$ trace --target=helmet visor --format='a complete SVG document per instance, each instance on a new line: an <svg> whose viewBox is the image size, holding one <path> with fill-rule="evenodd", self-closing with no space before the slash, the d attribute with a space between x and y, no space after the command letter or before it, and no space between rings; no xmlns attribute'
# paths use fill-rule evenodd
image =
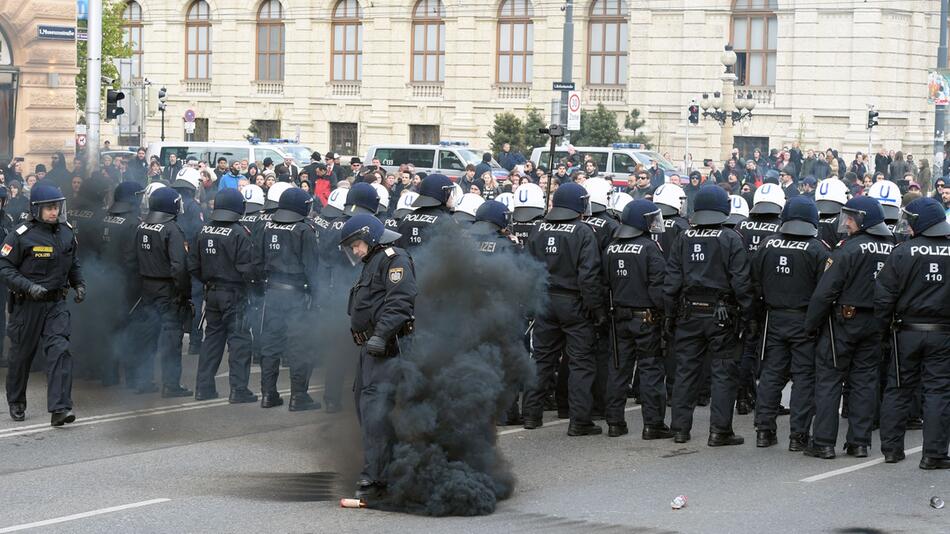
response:
<svg viewBox="0 0 950 534"><path fill-rule="evenodd" d="M664 233L665 229L663 216L661 210L657 210L653 212L644 214L644 218L648 228L648 231L652 234L659 234Z"/></svg>
<svg viewBox="0 0 950 534"><path fill-rule="evenodd" d="M57 206L59 209L57 221L59 223L63 223L67 222L67 213L64 199L46 202L41 202L32 204L31 209L33 217L38 221L42 221L42 213L44 208L48 206Z"/></svg>
<svg viewBox="0 0 950 534"><path fill-rule="evenodd" d="M903 236L910 236L912 233L912 227L919 215L906 211L908 210L901 209L901 214L894 228L894 233Z"/></svg>
<svg viewBox="0 0 950 534"><path fill-rule="evenodd" d="M863 220L866 214L864 211L855 210L847 208L843 208L839 216L839 222L837 230L839 234L850 234L848 221L853 221L856 228L860 229L862 226Z"/></svg>

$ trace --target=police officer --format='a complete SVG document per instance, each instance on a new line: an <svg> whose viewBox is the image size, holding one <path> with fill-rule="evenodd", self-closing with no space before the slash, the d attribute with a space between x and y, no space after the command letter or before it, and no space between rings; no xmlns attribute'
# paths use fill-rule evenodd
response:
<svg viewBox="0 0 950 534"><path fill-rule="evenodd" d="M453 182L443 174L432 174L423 179L419 188L419 195L413 203L416 210L409 214L405 215L399 223L398 228L401 235L399 246L407 250L423 244L430 231L439 224L452 220L450 209L455 207L453 192Z"/></svg>
<svg viewBox="0 0 950 534"><path fill-rule="evenodd" d="M608 367L606 414L609 437L617 437L628 433L624 412L628 385L632 377L634 365L638 366L640 374L639 392L643 407L643 422L642 438L646 440L671 438L673 434L664 422L666 407L663 356L660 345L661 313L663 306L663 279L665 275L665 262L659 246L650 236L664 231L661 208L652 202L643 199L630 202L625 208L619 226L604 253L604 272L611 298L611 338L613 361Z"/></svg>
<svg viewBox="0 0 950 534"><path fill-rule="evenodd" d="M765 310L761 367L755 406L756 447L767 447L777 444L776 421L782 393L790 372L793 383L790 407L790 451L801 452L808 444L808 434L814 412L814 338L804 329L805 315L809 300L821 276L830 253L828 247L816 237L818 230L818 212L814 201L804 195L789 198L782 212L782 224L778 233L767 238L762 242L752 259L752 270Z"/></svg>
<svg viewBox="0 0 950 534"><path fill-rule="evenodd" d="M316 300L318 285L318 244L314 226L305 219L310 212L311 196L301 189L292 187L282 193L272 220L265 223L263 230L263 257L261 263L266 281L261 351L262 389L261 408L269 408L283 405L283 400L276 389L281 355L289 362L291 389L290 411L318 410L322 405L308 394L309 382L313 364L307 340L310 316L307 312Z"/></svg>
<svg viewBox="0 0 950 534"><path fill-rule="evenodd" d="M478 209L485 201L481 195L470 193L464 193L452 214L452 218L458 223L467 226L475 222L475 216Z"/></svg>
<svg viewBox="0 0 950 534"><path fill-rule="evenodd" d="M608 215L612 217L616 221L620 222L621 217L626 205L633 201L633 197L626 193L622 192L615 192L610 197L610 202L607 211Z"/></svg>
<svg viewBox="0 0 950 534"><path fill-rule="evenodd" d="M543 220L545 209L545 194L539 185L528 183L518 187L514 194L514 200L512 212L512 233L522 245L526 244L537 227Z"/></svg>
<svg viewBox="0 0 950 534"><path fill-rule="evenodd" d="M103 218L106 214L105 201L109 186L105 179L100 173L96 172L88 179L83 182L78 194L78 198L67 207L68 219L76 232L77 240L82 239L84 245L79 250L81 255L80 260L87 265L91 259L98 258L100 251L100 242L99 237L102 233ZM94 293L97 288L93 287Z"/></svg>
<svg viewBox="0 0 950 534"><path fill-rule="evenodd" d="M847 237L847 233L843 234L838 232L839 221L838 216L843 205L847 202L849 194L848 187L840 180L836 178L829 178L818 183L815 193L815 199L819 212L819 238L825 242L832 249L836 248L841 240Z"/></svg>
<svg viewBox="0 0 950 534"><path fill-rule="evenodd" d="M251 321L252 337L252 363L260 363L260 347L263 335L263 314L265 286L262 261L263 257L263 235L264 225L272 220L273 214L276 212L281 194L292 187L292 184L285 182L276 182L268 189L262 209L256 212L256 217L251 223L249 227L254 248L255 270L255 281L249 286L252 296L249 317Z"/></svg>
<svg viewBox="0 0 950 534"><path fill-rule="evenodd" d="M747 220L750 214L748 203L742 196L736 195L730 195L730 214L726 221L723 225L730 228L736 229L743 222Z"/></svg>
<svg viewBox="0 0 950 534"><path fill-rule="evenodd" d="M197 197L201 187L201 180L200 173L194 168L190 166L185 166L178 172L174 181L170 186L181 195L183 210L177 221L184 235L186 243L190 246L194 246L196 238L204 223L204 214ZM189 354L199 354L203 336L200 313L196 313L194 317L190 328L185 329L189 334ZM191 300L195 309L201 310L203 306L203 294L201 282L193 277L191 281Z"/></svg>
<svg viewBox="0 0 950 534"><path fill-rule="evenodd" d="M251 359L251 336L246 314L248 284L254 276L253 251L249 230L239 222L245 211L245 198L237 189L220 190L215 197L215 206L210 216L211 221L203 226L197 237L196 245L189 250L189 269L192 275L203 283L206 297L204 314L207 322L206 335L198 362L195 393L196 401L218 398L214 380L227 343L230 392L228 401L233 404L255 402L259 399L248 388Z"/></svg>
<svg viewBox="0 0 950 534"><path fill-rule="evenodd" d="M877 277L874 298L875 313L879 324L894 324L893 340L894 360L889 366L888 381L881 409L881 448L887 463L894 463L904 459L905 422L912 399L922 384L923 392L923 454L919 464L920 469L950 469L948 446L950 439L950 295L950 225L939 202L930 198L920 198L906 205L899 229L909 226L912 238L895 248Z"/></svg>
<svg viewBox="0 0 950 534"><path fill-rule="evenodd" d="M865 195L877 200L883 207L885 224L893 234L901 213L902 194L897 184L887 180L881 180L872 184ZM898 243L902 240L903 236L895 234L895 239Z"/></svg>
<svg viewBox="0 0 950 534"><path fill-rule="evenodd" d="M746 220L739 223L736 228L741 235L750 258L755 254L763 240L777 233L782 223L781 214L786 202L786 197L781 187L773 183L765 183L754 192L753 205ZM751 412L756 400L756 377L762 344L761 338L757 335L745 337L743 351L740 363L740 384L737 402L737 413L743 415ZM789 413L784 406L779 405L779 416ZM778 177L774 170L769 173Z"/></svg>
<svg viewBox="0 0 950 534"><path fill-rule="evenodd" d="M51 426L58 426L75 421L71 396L72 384L72 359L69 351L70 319L64 300L69 286L75 289L75 302L82 302L86 292L77 255L77 241L70 225L65 222L64 197L56 186L40 183L32 188L30 202L30 221L21 225L6 237L0 252L0 275L13 294L9 332L12 342L6 388L11 417L17 422L25 419L27 382L32 361L39 348L45 354L47 379L47 407L51 415Z"/></svg>
<svg viewBox="0 0 950 534"><path fill-rule="evenodd" d="M4 348L4 342L6 337L7 327L7 317L5 311L7 307L8 297L8 288L0 277L0 367L7 367L7 357ZM13 229L13 219L6 211L6 204L8 197L8 191L5 185L0 184L0 242L6 239L6 237Z"/></svg>
<svg viewBox="0 0 950 534"><path fill-rule="evenodd" d="M671 426L676 444L689 442L703 359L708 352L711 358L711 397L709 446L739 445L745 441L733 433L732 417L738 386L738 355L734 348L740 341L742 318L746 321L748 331L753 334L757 328L753 315L754 291L747 252L739 234L722 226L730 212L729 197L723 189L715 185L704 185L696 194L690 229L684 231L673 244L667 265L667 274L664 285L665 329L668 335L673 334L674 317L677 310L673 348L678 357L674 387Z"/></svg>
<svg viewBox="0 0 950 534"><path fill-rule="evenodd" d="M534 353L538 371L538 386L527 392L524 403L525 429L534 429L542 426L542 404L546 391L562 353L568 358L570 372L569 383L569 405L570 415L569 436L602 434L602 428L592 423L592 388L595 370L595 329L606 324L607 318L604 303L604 285L601 278L601 255L593 228L580 220L582 216L590 213L589 196L581 185L569 183L559 187L553 197L553 206L528 243L528 252L544 264L550 275L548 291L551 301L546 311L537 317L533 333Z"/></svg>
<svg viewBox="0 0 950 534"><path fill-rule="evenodd" d="M867 457L878 398L878 368L881 358L882 329L875 318L872 306L875 278L893 248L893 237L884 222L884 213L878 201L866 196L850 198L839 214L839 231L848 233L849 237L836 249L826 263L825 271L809 302L804 331L821 334L816 350L815 414L811 443L804 451L805 455L826 459L834 459L838 428L838 409L841 398L841 382L846 378L850 387L849 427L845 449L850 456Z"/></svg>
<svg viewBox="0 0 950 534"><path fill-rule="evenodd" d="M391 452L390 448L392 429L388 422L388 414L393 404L393 389L389 384L396 376L393 358L400 353L400 338L411 332L415 300L417 293L414 269L411 259L405 251L392 245L398 240L399 235L386 229L374 215L356 214L347 221L341 232L343 237L339 244L355 262L362 262L363 268L359 279L351 290L348 310L351 320L351 330L354 340L361 348L360 363L355 386L357 413L360 422L364 457L364 461L355 497L371 501L384 493L386 484L383 473Z"/></svg>
<svg viewBox="0 0 950 534"><path fill-rule="evenodd" d="M406 215L415 211L413 204L418 197L418 193L404 189L395 205L395 208L391 217L387 218L384 222L385 228L395 232L398 228L398 224Z"/></svg>
<svg viewBox="0 0 950 534"><path fill-rule="evenodd" d="M162 374L162 397L180 397L191 396L193 392L180 385L181 373L183 327L191 324L194 311L191 300L191 283L187 265L187 248L184 234L177 222L182 206L180 193L171 188L164 187L155 190L149 200L149 212L138 227L136 235L138 268L142 281L142 306L147 308L149 316L160 322L160 327L157 351L161 362ZM139 375L141 383L147 382L152 370L142 370Z"/></svg>
<svg viewBox="0 0 950 534"><path fill-rule="evenodd" d="M469 231L474 238L479 251L485 254L498 254L515 251L517 247L511 236L509 229L510 213L506 206L500 202L491 199L481 204L476 212L475 219Z"/></svg>

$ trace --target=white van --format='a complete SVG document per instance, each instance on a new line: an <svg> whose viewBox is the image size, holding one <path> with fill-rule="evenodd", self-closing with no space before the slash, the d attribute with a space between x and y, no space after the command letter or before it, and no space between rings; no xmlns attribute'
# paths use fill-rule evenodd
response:
<svg viewBox="0 0 950 534"><path fill-rule="evenodd" d="M370 165L374 158L378 158L383 168L389 173L396 171L400 165L407 163L413 165L417 172L424 172L428 174L440 173L452 178L457 178L463 175L468 164L477 165L481 163L483 152L468 148L467 143L463 142L444 141L437 145L392 144L382 145L373 145L368 150L364 165ZM493 173L497 177L506 177L508 173L493 158L490 163Z"/></svg>
<svg viewBox="0 0 950 534"><path fill-rule="evenodd" d="M167 141L165 142L153 142L148 145L146 156L148 160L153 156L157 156L162 166L168 165L168 156L174 152L180 161L192 157L205 162L212 167L216 166L219 157L225 157L228 161L245 159L251 162L260 162L269 157L276 163L282 163L285 157L294 157L279 145L265 144L253 144L246 141L222 142L199 142Z"/></svg>
<svg viewBox="0 0 950 534"><path fill-rule="evenodd" d="M603 177L612 181L615 187L626 187L629 174L633 172L639 163L648 168L656 161L668 179L672 174L679 174L675 166L664 158L658 153L645 148L642 144L634 143L615 143L608 147L574 147L580 156L590 155L592 160L597 163L599 172ZM530 159L537 166L549 167L550 148L545 147L539 147L532 150ZM555 164L568 156L566 144L555 148Z"/></svg>

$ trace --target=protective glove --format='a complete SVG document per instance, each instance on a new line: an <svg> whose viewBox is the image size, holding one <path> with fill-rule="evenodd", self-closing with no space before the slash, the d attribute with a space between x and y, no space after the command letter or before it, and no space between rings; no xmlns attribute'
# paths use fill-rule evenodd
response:
<svg viewBox="0 0 950 534"><path fill-rule="evenodd" d="M32 300L43 300L47 298L48 294L48 290L42 286L38 284L32 284L28 290L28 294Z"/></svg>
<svg viewBox="0 0 950 534"><path fill-rule="evenodd" d="M366 343L365 346L368 354L375 357L383 357L386 353L386 343L384 339L374 334Z"/></svg>
<svg viewBox="0 0 950 534"><path fill-rule="evenodd" d="M746 333L748 337L753 338L757 336L760 332L760 326L758 321L753 319L754 320L748 320L746 326Z"/></svg>
<svg viewBox="0 0 950 534"><path fill-rule="evenodd" d="M663 320L663 328L662 326L663 333L663 337L668 340L672 339L674 332L674 321L673 317L666 316Z"/></svg>
<svg viewBox="0 0 950 534"><path fill-rule="evenodd" d="M595 327L600 328L607 324L608 320L607 313L602 309L599 308L593 311L593 321Z"/></svg>
<svg viewBox="0 0 950 534"><path fill-rule="evenodd" d="M74 303L82 303L86 296L86 288L83 284L78 286L74 287L75 292Z"/></svg>

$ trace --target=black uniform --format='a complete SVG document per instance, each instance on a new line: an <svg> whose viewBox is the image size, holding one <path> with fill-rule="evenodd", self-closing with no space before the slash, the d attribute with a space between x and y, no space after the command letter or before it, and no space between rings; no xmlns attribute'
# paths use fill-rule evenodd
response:
<svg viewBox="0 0 950 534"><path fill-rule="evenodd" d="M619 353L608 367L606 418L608 424L625 426L624 410L629 386L635 363L640 373L639 393L643 408L642 414L645 427L655 428L664 427L666 404L663 358L660 346L661 312L663 308L663 279L665 275L665 263L659 245L646 234L629 239L614 239L604 251L604 274L612 297L617 349Z"/></svg>
<svg viewBox="0 0 950 534"><path fill-rule="evenodd" d="M5 367L7 363L7 359L4 348L5 341L7 333L7 316L6 312L8 299L8 289L6 284L0 276L0 367ZM13 218L2 208L0 208L0 242L6 239L7 235L13 230Z"/></svg>
<svg viewBox="0 0 950 534"><path fill-rule="evenodd" d="M160 324L157 352L161 363L163 386L179 392L181 375L183 324L189 323L192 314L190 277L187 267L187 252L184 234L175 220L167 222L151 224L143 222L138 227L136 235L138 268L142 281L142 305L145 311L145 326L153 329L156 324ZM140 383L150 382L151 369L144 369L138 374Z"/></svg>
<svg viewBox="0 0 950 534"><path fill-rule="evenodd" d="M176 188L182 196L183 213L176 219L184 234L186 242L190 246L195 245L195 240L204 223L204 213L201 206L195 197L195 193L189 188ZM199 353L203 337L200 324L201 320L200 313L195 313L189 331L189 353L194 354ZM204 303L203 287L198 279L192 277L190 297L195 310L201 310Z"/></svg>
<svg viewBox="0 0 950 534"><path fill-rule="evenodd" d="M660 234L651 234L650 237L659 244L664 261L668 260L672 245L676 238L685 230L689 229L689 223L685 218L679 215L677 209L664 205L659 205L663 213L664 232ZM672 397L672 390L676 374L676 359L674 354L670 351L669 340L664 340L661 335L661 344L663 348L667 395L668 399ZM709 364L708 359L704 364L701 382L702 398L708 398L709 380ZM639 379L634 376L634 391L639 399Z"/></svg>
<svg viewBox="0 0 950 534"><path fill-rule="evenodd" d="M840 242L848 237L846 233L842 234L838 232L839 222L839 214L833 215L824 215L820 216L819 225L818 229L819 233L818 237L833 250L837 247Z"/></svg>
<svg viewBox="0 0 950 534"><path fill-rule="evenodd" d="M244 216L238 221L250 231L253 255L255 266L251 282L248 285L248 304L246 310L247 320L251 330L252 363L260 363L260 347L262 331L262 312L264 297L263 267L259 264L263 254L257 247L262 243L263 219L264 211L258 211Z"/></svg>
<svg viewBox="0 0 950 534"><path fill-rule="evenodd" d="M196 393L206 398L217 397L214 380L227 342L229 358L228 363L231 396L247 394L251 359L251 335L246 313L248 293L247 287L254 275L253 250L249 230L240 223L211 222L202 227L189 254L189 270L192 276L203 282L205 298L206 337L202 346L197 370Z"/></svg>
<svg viewBox="0 0 950 534"><path fill-rule="evenodd" d="M659 244L662 255L663 253L664 261L668 259L672 245L675 240L681 233L689 228L689 224L687 220L681 216L675 215L668 218L664 214L664 232L659 234L651 234L651 238Z"/></svg>
<svg viewBox="0 0 950 534"><path fill-rule="evenodd" d="M109 383L119 383L119 368L124 368L127 386L136 388L140 387L138 372L139 368L133 358L137 355L153 354L156 336L152 335L144 339L135 337L127 325L141 320L141 306L134 306L141 293L141 279L138 271L136 234L139 223L138 210L128 212L110 212L102 218L102 232L99 240L101 267L104 272L103 279L110 281L106 286L106 296L101 300L110 304L101 311L107 314L108 338L115 341L103 348L107 353L103 367L103 380ZM151 340L151 347L146 343Z"/></svg>
<svg viewBox="0 0 950 534"><path fill-rule="evenodd" d="M874 284L878 273L893 248L891 238L872 235L863 231L852 235L834 251L826 263L826 269L809 303L805 326L806 332L819 332L816 355L815 414L813 429L813 442L815 446L834 447L838 436L838 410L841 398L841 382L847 377L850 387L849 427L846 444L857 446L869 446L873 421L878 401L878 368L881 357L883 331L873 312Z"/></svg>
<svg viewBox="0 0 950 534"><path fill-rule="evenodd" d="M311 222L305 220L292 223L265 222L261 236L262 266L267 281L263 313L263 327L261 348L262 394L271 398L278 397L277 382L282 353L290 368L291 394L306 403L312 402L307 392L313 365L311 340L312 317L308 312L317 298L318 280L318 244L315 229Z"/></svg>
<svg viewBox="0 0 950 534"><path fill-rule="evenodd" d="M742 331L740 316L751 319L754 295L747 252L740 236L734 230L717 226L691 228L683 232L672 247L667 265L667 274L664 286L666 316L671 317L678 308L673 348L678 357L676 379L674 384L671 428L680 433L690 433L693 421L693 412L698 394L701 367L706 353L711 356L711 433L732 434L732 417L737 391L739 355L735 349Z"/></svg>
<svg viewBox="0 0 950 534"><path fill-rule="evenodd" d="M826 245L818 239L782 234L776 234L764 239L752 259L752 269L765 309L764 352L757 391L755 425L759 431L767 430L774 432L782 393L790 373L793 382L790 407L790 426L792 435L807 444L807 437L814 412L814 390L815 370L814 355L815 341L804 328L805 313L810 299L823 272L830 253Z"/></svg>
<svg viewBox="0 0 950 534"><path fill-rule="evenodd" d="M540 217L527 222L522 222L512 221L511 226L511 232L523 246L530 240L532 235L537 229L539 225L544 220Z"/></svg>
<svg viewBox="0 0 950 534"><path fill-rule="evenodd" d="M874 299L875 312L879 325L885 325L896 319L896 362L891 362L881 412L881 447L883 451L904 451L905 426L910 405L919 387L923 388L923 457L928 458L947 458L950 438L950 282L950 238L917 236L895 248L877 277ZM852 412L858 407L852 402Z"/></svg>
<svg viewBox="0 0 950 534"><path fill-rule="evenodd" d="M608 383L608 362L610 358L611 351L609 339L609 328L606 324L597 330L597 343L595 351L596 367L595 378L593 390L593 412L596 417L604 416L605 411ZM603 263L603 256L607 247L613 239L614 232L621 224L608 216L606 210L584 219L586 223L590 225L594 230Z"/></svg>
<svg viewBox="0 0 950 534"><path fill-rule="evenodd" d="M405 215L398 225L398 231L402 236L398 242L399 246L407 250L420 245L424 242L428 234L439 224L443 224L447 221L455 222L448 209L442 206L436 207L423 207Z"/></svg>
<svg viewBox="0 0 950 534"><path fill-rule="evenodd" d="M84 284L77 255L77 241L69 223L50 224L31 220L7 235L0 251L0 275L11 291L9 332L11 347L6 384L7 402L25 409L27 384L31 363L39 348L45 353L47 381L47 408L49 412L62 412L72 409L72 358L69 351L70 315L64 302L68 286L77 287ZM39 284L47 290L47 298L35 301L27 294L32 284Z"/></svg>
<svg viewBox="0 0 950 534"><path fill-rule="evenodd" d="M357 414L360 422L364 457L361 479L376 484L384 484L383 471L388 462L392 431L388 416L394 401L394 389L387 385L395 378L394 357L400 355L399 339L410 332L417 290L413 265L408 253L397 247L380 246L373 249L363 260L363 269L359 279L351 290L348 308L354 339L365 341L375 335L387 342L387 354L381 357L371 356L363 346L355 387Z"/></svg>
<svg viewBox="0 0 950 534"><path fill-rule="evenodd" d="M542 222L526 246L531 255L543 263L550 274L548 290L550 302L546 312L537 317L533 333L534 354L538 369L538 387L526 392L524 404L525 420L541 421L546 385L550 383L562 352L569 361L569 406L571 423L584 425L591 423L592 392L595 370L594 352L596 343L595 326L590 320L596 315L605 318L604 287L601 277L601 255L593 228L579 220L562 222Z"/></svg>

